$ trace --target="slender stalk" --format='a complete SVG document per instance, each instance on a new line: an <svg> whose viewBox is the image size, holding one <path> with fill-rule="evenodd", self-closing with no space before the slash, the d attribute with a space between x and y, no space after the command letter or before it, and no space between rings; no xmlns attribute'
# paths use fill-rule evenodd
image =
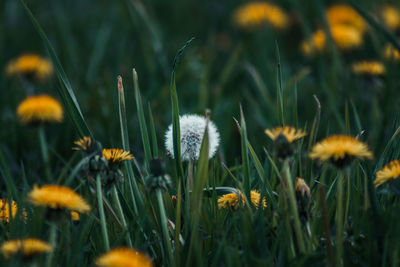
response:
<svg viewBox="0 0 400 267"><path fill-rule="evenodd" d="M112 193L115 205L116 205L116 207L118 215L120 218L124 231L126 231L126 240L128 244L129 247L133 247L133 244L131 239L130 234L128 230L127 224L122 208L118 195L118 194L115 184L112 189Z"/></svg>
<svg viewBox="0 0 400 267"><path fill-rule="evenodd" d="M156 194L159 210L159 214L161 222L161 225L163 237L165 248L167 251L168 259L169 263L168 266L175 266L174 258L173 256L171 244L168 230L166 212L165 214L165 209L163 199L162 192L161 188L156 190Z"/></svg>
<svg viewBox="0 0 400 267"><path fill-rule="evenodd" d="M301 253L305 253L306 252L304 240L303 235L301 229L301 225L299 217L298 211L293 184L291 177L288 159L287 158L284 162L283 167L283 172L289 193L289 201L290 207L294 220L294 227L298 245L299 249Z"/></svg>
<svg viewBox="0 0 400 267"><path fill-rule="evenodd" d="M347 224L347 221L349 209L351 194L351 181L349 175L346 175L346 177L342 177L346 179L347 185L346 200L345 213L344 220L344 224ZM345 173L348 174L348 172Z"/></svg>
<svg viewBox="0 0 400 267"><path fill-rule="evenodd" d="M339 174L337 182L337 210L336 214L337 218L336 217L337 222L336 227L336 266L343 266L342 258L343 248L343 189L344 175L343 171L340 171Z"/></svg>
<svg viewBox="0 0 400 267"><path fill-rule="evenodd" d="M50 169L50 164L49 160L48 149L44 129L42 125L41 124L38 128L39 142L42 156L44 167L46 178L49 180L47 181L51 181L51 177L52 177Z"/></svg>
<svg viewBox="0 0 400 267"><path fill-rule="evenodd" d="M96 178L97 196L99 213L100 215L100 220L103 238L104 243L106 251L107 251L110 249L109 240L108 234L106 226L106 221L104 209L103 202L101 183L101 178L99 173L98 175L97 173Z"/></svg>
<svg viewBox="0 0 400 267"><path fill-rule="evenodd" d="M50 224L49 235L49 242L53 248L53 250L52 252L48 254L48 256L46 260L46 267L51 267L53 266L52 263L54 255L55 247L56 247L56 243L57 229L56 224L52 223Z"/></svg>
<svg viewBox="0 0 400 267"><path fill-rule="evenodd" d="M188 190L191 191L193 190L193 177L194 161L191 159L189 159L188 167L187 184Z"/></svg>

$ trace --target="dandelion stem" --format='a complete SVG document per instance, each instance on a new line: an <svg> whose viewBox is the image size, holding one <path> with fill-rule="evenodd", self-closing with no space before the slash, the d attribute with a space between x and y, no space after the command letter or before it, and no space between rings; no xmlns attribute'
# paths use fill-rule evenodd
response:
<svg viewBox="0 0 400 267"><path fill-rule="evenodd" d="M342 177L345 178L347 181L347 193L346 204L344 220L344 224L348 223L347 222L348 215L349 209L350 200L351 196L351 183L350 185L351 180L348 178L350 178L347 171L346 173L346 177Z"/></svg>
<svg viewBox="0 0 400 267"><path fill-rule="evenodd" d="M343 239L343 187L344 173L340 170L337 182L337 210L336 214L337 218L336 233L336 266L343 266L342 261Z"/></svg>
<svg viewBox="0 0 400 267"><path fill-rule="evenodd" d="M100 220L102 232L104 243L107 252L110 249L109 240L108 234L106 226L106 221L102 197L101 177L99 173L98 175L97 173L96 178L97 193L98 207L100 216Z"/></svg>
<svg viewBox="0 0 400 267"><path fill-rule="evenodd" d="M165 248L167 251L168 258L169 262L168 266L175 266L172 250L169 234L168 230L166 212L165 214L165 209L163 199L162 192L161 188L156 190L156 194L159 210L159 214L161 222L161 226L163 235L164 245L165 243Z"/></svg>
<svg viewBox="0 0 400 267"><path fill-rule="evenodd" d="M46 138L43 126L42 125L38 127L39 142L42 156L44 167L46 178L49 180L47 181L51 181L51 177L52 177L50 169L50 164L49 160L48 149L47 145Z"/></svg>
<svg viewBox="0 0 400 267"><path fill-rule="evenodd" d="M52 263L53 260L56 243L57 229L56 224L52 223L50 224L49 235L49 242L53 248L53 251L49 253L49 254L46 261L46 265L47 267L51 267L53 266Z"/></svg>
<svg viewBox="0 0 400 267"><path fill-rule="evenodd" d="M128 244L129 247L133 247L133 246L129 231L128 230L127 224L122 208L118 195L117 189L115 185L114 185L112 189L112 193L115 205L116 205L118 216L119 216L123 227L126 232L126 240Z"/></svg>
<svg viewBox="0 0 400 267"><path fill-rule="evenodd" d="M298 211L297 204L295 199L295 195L292 178L291 177L288 159L287 158L284 162L283 167L283 172L289 193L289 198L291 211L294 219L294 224L295 232L299 249L301 253L305 253L306 251L305 249L305 245L302 232L301 230L301 226Z"/></svg>
<svg viewBox="0 0 400 267"><path fill-rule="evenodd" d="M193 177L194 161L191 159L189 159L188 167L187 184L188 190L191 191L193 190Z"/></svg>

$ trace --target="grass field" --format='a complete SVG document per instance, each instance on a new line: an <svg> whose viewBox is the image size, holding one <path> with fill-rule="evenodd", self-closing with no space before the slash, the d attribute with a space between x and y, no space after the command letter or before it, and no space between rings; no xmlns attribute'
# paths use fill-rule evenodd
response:
<svg viewBox="0 0 400 267"><path fill-rule="evenodd" d="M400 4L395 1L300 1L294 0L270 1L189 1L185 0L55 1L2 0L0 7L0 266L298 266L400 266L400 161L400 104Z"/></svg>

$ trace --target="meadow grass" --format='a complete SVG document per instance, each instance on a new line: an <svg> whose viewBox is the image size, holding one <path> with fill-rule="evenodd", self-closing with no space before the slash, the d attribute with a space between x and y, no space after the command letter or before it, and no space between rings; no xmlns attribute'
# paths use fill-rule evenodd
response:
<svg viewBox="0 0 400 267"><path fill-rule="evenodd" d="M232 19L237 7L248 2L220 1L77 1L67 2L51 1L31 2L6 0L0 3L1 22L0 89L1 116L0 141L0 198L16 201L18 208L15 215L6 217L7 210L13 210L11 201L0 203L0 245L10 240L32 237L48 242L55 249L34 257L24 257L23 246L13 258L3 252L0 260L6 266L104 266L98 258L116 247L129 247L145 255L137 265L130 259L131 266L142 266L149 260L156 266L305 266L398 266L400 259L400 232L397 226L399 221L400 167L391 166L382 185L375 184L383 167L400 156L399 87L398 77L400 56L386 59L384 51L387 45L399 50L400 14L397 29L385 24L379 12L384 3L373 0L347 3L363 23L362 44L343 50L353 36L338 39L325 10L337 1L314 1L306 5L294 0L276 1L290 20L290 24L279 26L264 18L265 23L245 29ZM63 123L35 121L34 125L23 124L17 107L28 95L47 94L59 99L64 111ZM215 140L207 126L196 144L197 155L187 160L180 144L186 141L180 118L184 114L204 115L205 125L214 122L219 132L220 144L214 156L210 158L210 145ZM32 188L55 183L71 188L87 202L92 209L79 211L79 220L72 220L68 209L77 210L61 193L54 198L57 208L36 206L31 196ZM22 73L13 76L6 70L11 59L28 52L44 55L54 68L53 75L45 79ZM354 71L351 64L366 60L377 60L384 68L383 73L369 69L367 74ZM324 46L318 52L318 42L314 43L309 54L302 46L304 40L310 40L319 28L324 34ZM351 140L340 138L317 150L321 141L332 135L351 135ZM117 154L108 157L101 148L120 148L133 154ZM172 152L164 147L168 125L172 125ZM74 142L85 137L90 137L90 144L78 143L79 152L72 149ZM291 125L296 132L288 133L273 127Z"/></svg>

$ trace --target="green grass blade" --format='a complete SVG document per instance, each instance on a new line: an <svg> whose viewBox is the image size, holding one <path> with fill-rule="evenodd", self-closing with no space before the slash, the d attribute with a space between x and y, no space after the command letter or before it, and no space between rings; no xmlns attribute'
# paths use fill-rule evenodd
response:
<svg viewBox="0 0 400 267"><path fill-rule="evenodd" d="M74 93L71 85L61 65L53 47L47 37L45 33L36 19L28 7L23 0L20 1L23 6L34 27L39 34L45 45L49 53L54 66L55 66L56 72L60 82L60 87L57 87L66 111L73 123L73 124L80 136L80 137L92 135L84 119L77 100Z"/></svg>
<svg viewBox="0 0 400 267"><path fill-rule="evenodd" d="M187 41L185 45L180 49L175 57L173 64L173 68L171 76L170 89L171 98L172 114L173 136L173 143L174 155L175 167L179 176L183 179L184 175L183 168L181 158L180 133L179 112L179 108L177 91L176 87L175 74L178 61L180 57L186 48L192 41L195 38L191 38L191 39Z"/></svg>
<svg viewBox="0 0 400 267"><path fill-rule="evenodd" d="M247 131L246 124L242 108L240 105L240 113L241 143L241 147L242 165L244 184L244 188L245 194L248 199L250 199L250 192L251 188L250 179L250 166L248 152L248 146Z"/></svg>
<svg viewBox="0 0 400 267"><path fill-rule="evenodd" d="M151 107L149 102L148 107L149 119L151 136L152 140L153 156L155 158L159 157L158 156L158 145L157 138L154 121L152 112Z"/></svg>
<svg viewBox="0 0 400 267"><path fill-rule="evenodd" d="M123 149L128 151L130 150L129 143L129 139L127 123L126 114L125 101L124 90L121 76L118 76L118 90L119 116L121 132L122 143ZM139 206L142 206L143 201L140 193L138 187L137 182L135 176L133 172L133 164L130 162L124 162L124 167L128 176L129 185L132 196L132 199L134 207L135 213L138 214L138 209L136 203L137 200Z"/></svg>
<svg viewBox="0 0 400 267"><path fill-rule="evenodd" d="M151 150L146 121L143 108L142 101L139 88L138 77L137 73L135 69L132 70L133 75L134 87L136 104L137 110L140 129L142 140L143 147L146 161L148 167L152 157Z"/></svg>

